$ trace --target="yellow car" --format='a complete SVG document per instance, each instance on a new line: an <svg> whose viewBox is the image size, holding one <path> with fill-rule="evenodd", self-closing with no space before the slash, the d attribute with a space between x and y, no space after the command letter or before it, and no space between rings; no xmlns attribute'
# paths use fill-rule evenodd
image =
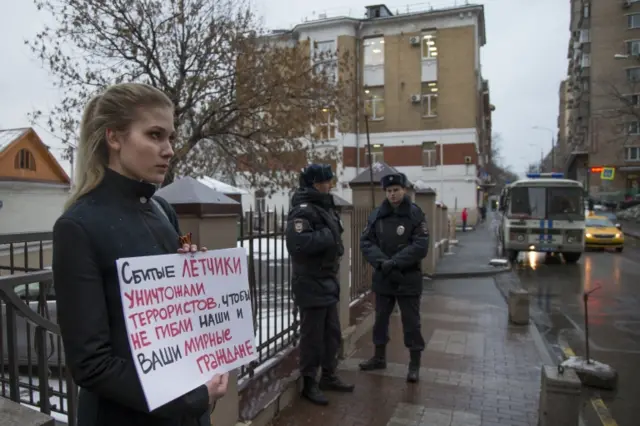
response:
<svg viewBox="0 0 640 426"><path fill-rule="evenodd" d="M618 252L622 252L624 247L624 235L618 225L614 225L607 217L591 214L586 217L585 242L585 246L588 248L614 248Z"/></svg>

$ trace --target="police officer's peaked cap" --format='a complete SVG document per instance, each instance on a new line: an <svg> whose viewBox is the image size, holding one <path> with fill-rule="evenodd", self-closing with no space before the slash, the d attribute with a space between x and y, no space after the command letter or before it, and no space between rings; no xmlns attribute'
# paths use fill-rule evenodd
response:
<svg viewBox="0 0 640 426"><path fill-rule="evenodd" d="M334 175L331 168L331 165L327 164L316 164L314 163L309 165L302 169L300 178L300 182L302 186L311 186L315 183L320 183L330 181L333 179Z"/></svg>
<svg viewBox="0 0 640 426"><path fill-rule="evenodd" d="M382 187L385 189L393 185L398 185L404 188L407 186L407 178L405 174L401 173L395 173L393 174L389 174L382 177L381 182Z"/></svg>

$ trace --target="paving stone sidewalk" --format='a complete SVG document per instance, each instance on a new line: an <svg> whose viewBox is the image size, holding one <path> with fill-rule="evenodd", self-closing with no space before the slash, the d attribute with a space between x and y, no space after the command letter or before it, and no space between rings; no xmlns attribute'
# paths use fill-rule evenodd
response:
<svg viewBox="0 0 640 426"><path fill-rule="evenodd" d="M273 421L273 426L295 426L308 425L343 426L537 426L538 397L542 356L528 327L508 326L506 303L496 288L492 278L471 278L427 281L421 309L423 332L427 345L422 357L421 380L417 385L405 382L408 354L402 343L402 329L399 315L394 313L390 329L391 341L388 348L388 369L376 372L359 372L358 363L370 356L373 350L370 332L358 342L357 351L340 365L342 378L357 384L354 394L329 394L330 403L329 407L317 407L299 398Z"/></svg>

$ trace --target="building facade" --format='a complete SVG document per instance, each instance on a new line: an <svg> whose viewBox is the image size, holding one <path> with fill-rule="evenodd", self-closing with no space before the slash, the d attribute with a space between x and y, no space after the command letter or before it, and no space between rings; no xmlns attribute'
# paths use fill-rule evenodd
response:
<svg viewBox="0 0 640 426"><path fill-rule="evenodd" d="M406 174L410 181L434 188L442 201L453 209L475 208L480 198L479 189L486 176L483 167L490 160L491 144L491 106L489 102L489 83L482 78L480 52L486 41L485 33L484 10L482 6L467 6L394 15L385 5L367 7L363 20L346 17L325 18L297 25L288 35L298 43L307 43L312 51L349 52L349 64L336 67L336 79L349 79L356 97L353 119L344 120L327 110L327 125L322 130L323 140L320 149L334 149L338 151L338 181L335 191L339 197L352 201L348 182L369 166L368 143L370 143L372 162L384 162ZM273 204L283 203L289 195L284 192L273 197Z"/></svg>
<svg viewBox="0 0 640 426"><path fill-rule="evenodd" d="M640 180L640 2L636 0L603 1L599 0L571 0L571 33L568 49L569 60L565 114L568 123L564 161L568 176L583 182L593 196L602 195L619 198L637 191ZM602 168L613 169L615 174L602 176Z"/></svg>
<svg viewBox="0 0 640 426"><path fill-rule="evenodd" d="M23 232L51 231L55 222L63 212L63 207L69 195L70 187L69 177L34 130L30 128L0 130L0 234Z"/></svg>

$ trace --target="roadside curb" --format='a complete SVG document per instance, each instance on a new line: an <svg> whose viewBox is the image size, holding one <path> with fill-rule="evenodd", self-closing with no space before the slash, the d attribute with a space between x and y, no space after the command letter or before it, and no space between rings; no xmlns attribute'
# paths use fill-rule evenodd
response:
<svg viewBox="0 0 640 426"><path fill-rule="evenodd" d="M507 267L497 268L494 270L461 272L441 273L430 274L424 275L431 279L437 279L441 280L450 279L455 279L483 277L489 277L508 272L512 270L511 266Z"/></svg>

